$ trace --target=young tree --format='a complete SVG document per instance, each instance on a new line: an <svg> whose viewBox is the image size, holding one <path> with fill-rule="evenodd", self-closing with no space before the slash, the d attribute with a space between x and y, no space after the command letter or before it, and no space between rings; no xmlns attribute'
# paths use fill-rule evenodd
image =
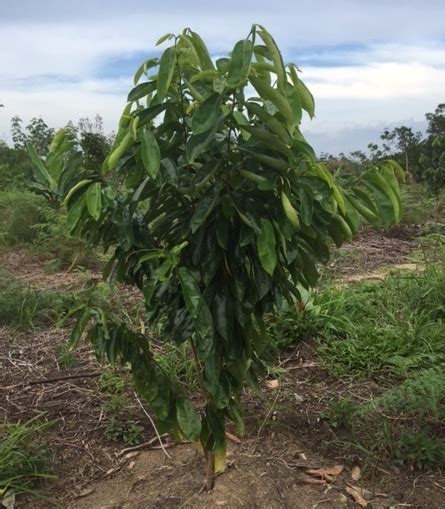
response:
<svg viewBox="0 0 445 509"><path fill-rule="evenodd" d="M360 214L375 225L381 221L388 226L399 219L401 210L396 165L390 162L352 179L348 189L341 189L325 166L319 163L299 129L303 111L314 117L314 101L293 64L285 65L275 41L262 25L254 25L247 38L236 43L230 56L213 61L201 37L188 28L178 35L166 34L158 43L170 42L160 58L150 58L136 71L134 88L130 91L114 144L100 171L65 186L69 228L112 251L103 276L112 282L121 280L139 287L144 297L149 326L159 328L163 341L188 342L201 392L195 406L157 362L148 337L97 306L83 306L71 338L75 345L85 330L101 358L131 364L136 386L154 412L160 431L168 430L176 436L200 442L207 458L206 487L211 489L215 473L221 469L225 458L225 421L233 420L241 434L244 430L241 392L245 382L255 385L262 374L259 358L267 343L262 320L264 314L280 307L283 299L292 303L301 298L297 288L314 286L318 276L316 263L328 261L331 239L338 247L358 230ZM64 183L71 181L62 174ZM44 162L34 158L36 165Z"/></svg>

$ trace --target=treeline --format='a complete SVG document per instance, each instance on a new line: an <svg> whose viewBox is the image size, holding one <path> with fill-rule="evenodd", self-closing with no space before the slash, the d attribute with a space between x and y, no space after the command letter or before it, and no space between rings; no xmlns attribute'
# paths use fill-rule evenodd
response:
<svg viewBox="0 0 445 509"><path fill-rule="evenodd" d="M438 105L433 113L426 113L427 126L426 133L416 132L410 127L402 125L391 130L385 129L380 137L380 143L368 143L368 153L359 150L351 152L348 156L342 153L338 155L322 153L320 158L334 171L340 168L351 173L366 166L370 166L389 158L396 160L405 170L411 174L415 181L425 183L433 193L437 193L445 184L445 103Z"/></svg>
<svg viewBox="0 0 445 509"><path fill-rule="evenodd" d="M28 124L24 125L22 120L18 116L14 116L11 120L11 129L12 147L0 139L0 188L19 189L26 188L33 179L33 173L31 161L26 147L28 143L33 146L38 155L44 158L48 155L50 145L55 133L55 129L48 126L42 118L32 118ZM83 163L92 168L101 165L111 147L115 134L105 134L103 127L103 121L101 116L97 115L94 119L86 117L79 120L76 124L69 122L66 127L70 133L75 151L80 151L84 154Z"/></svg>
<svg viewBox="0 0 445 509"><path fill-rule="evenodd" d="M412 175L413 179L418 182L424 182L433 193L438 193L445 185L445 102L438 105L433 113L426 113L427 127L426 132L415 131L410 127L402 125L391 130L387 129L381 134L379 143L368 143L368 153L358 150L348 154L340 153L336 155L322 153L320 157L333 172L341 168L344 172L352 173L390 158L395 160ZM19 116L11 118L11 136L13 143L12 148L0 139L0 188L24 188L32 179L32 166L26 148L27 143L32 144L39 156L46 157L55 131L42 118L34 118L25 126ZM104 134L102 117L96 115L95 119L81 118L76 124L69 122L67 127L71 132L77 150L84 154L84 163L93 168L103 162L113 142L114 134Z"/></svg>

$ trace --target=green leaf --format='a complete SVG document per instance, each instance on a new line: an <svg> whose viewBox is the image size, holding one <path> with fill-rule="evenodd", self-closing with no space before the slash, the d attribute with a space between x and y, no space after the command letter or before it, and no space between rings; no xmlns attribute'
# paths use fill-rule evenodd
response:
<svg viewBox="0 0 445 509"><path fill-rule="evenodd" d="M193 132L195 135L203 133L211 129L215 125L220 111L221 95L216 93L213 93L204 100L199 106L192 117L191 124Z"/></svg>
<svg viewBox="0 0 445 509"><path fill-rule="evenodd" d="M36 175L36 180L40 181L41 183L49 186L51 190L55 191L57 188L57 184L51 176L48 171L45 165L38 155L33 146L29 143L26 144L27 149L32 161L34 170Z"/></svg>
<svg viewBox="0 0 445 509"><path fill-rule="evenodd" d="M65 205L69 203L71 197L79 190L85 186L91 183L93 181L90 179L84 179L74 185L69 191L64 199L63 204Z"/></svg>
<svg viewBox="0 0 445 509"><path fill-rule="evenodd" d="M95 221L98 221L101 215L102 209L102 192L101 185L98 181L88 187L86 195L87 205L87 209L89 213Z"/></svg>
<svg viewBox="0 0 445 509"><path fill-rule="evenodd" d="M179 270L179 276L181 284L183 297L186 305L189 312L193 318L197 318L199 311L203 301L199 288L198 283L195 277L187 268L181 267Z"/></svg>
<svg viewBox="0 0 445 509"><path fill-rule="evenodd" d="M176 63L176 52L175 47L168 47L164 52L161 57L160 61L158 77L157 84L157 93L158 101L162 102L167 94L169 88L172 80L175 69Z"/></svg>
<svg viewBox="0 0 445 509"><path fill-rule="evenodd" d="M260 231L257 237L257 249L259 258L264 269L268 274L272 275L275 269L277 262L276 241L272 223L268 219L261 218L260 225Z"/></svg>
<svg viewBox="0 0 445 509"><path fill-rule="evenodd" d="M158 65L159 61L157 58L151 58L142 63L136 72L134 76L134 84L137 85L140 78L141 78L142 74L146 73L149 69Z"/></svg>
<svg viewBox="0 0 445 509"><path fill-rule="evenodd" d="M148 81L150 82L145 82L138 85L133 88L130 92L127 99L129 103L140 99L146 96L155 90L157 85L157 81Z"/></svg>
<svg viewBox="0 0 445 509"><path fill-rule="evenodd" d="M138 355L132 362L131 366L136 388L138 391L149 404L154 401L158 394L159 388L159 378L157 375L157 371L154 365L141 355Z"/></svg>
<svg viewBox="0 0 445 509"><path fill-rule="evenodd" d="M160 45L167 40L171 40L174 36L174 34L172 33L167 33L158 39L155 45L155 46L159 46Z"/></svg>
<svg viewBox="0 0 445 509"><path fill-rule="evenodd" d="M226 341L233 341L233 313L230 298L230 293L225 286L217 291L213 301L212 310L212 314L216 330Z"/></svg>
<svg viewBox="0 0 445 509"><path fill-rule="evenodd" d="M218 200L219 192L217 188L213 186L209 190L203 197L200 201L196 207L191 220L191 229L194 234L198 229L204 222L216 206Z"/></svg>
<svg viewBox="0 0 445 509"><path fill-rule="evenodd" d="M298 93L300 97L302 107L306 110L309 115L311 119L315 116L315 102L312 94L303 82L299 79L294 65L292 63L289 67L293 84Z"/></svg>
<svg viewBox="0 0 445 509"><path fill-rule="evenodd" d="M73 206L71 206L68 212L66 220L67 227L69 232L73 232L77 225L81 217L83 212L86 205L86 200L84 194L79 200L75 202Z"/></svg>
<svg viewBox="0 0 445 509"><path fill-rule="evenodd" d="M401 209L397 194L392 187L388 179L381 174L374 171L369 174L368 177L369 181L379 188L387 197L391 204L394 212L394 216L393 221L398 222L401 216Z"/></svg>
<svg viewBox="0 0 445 509"><path fill-rule="evenodd" d="M237 42L233 50L231 57L227 79L227 86L232 88L238 86L248 77L253 50L253 46L251 40L245 39Z"/></svg>
<svg viewBox="0 0 445 509"><path fill-rule="evenodd" d="M190 30L191 41L200 60L202 70L212 70L215 68L211 58L208 50L205 44L202 39L197 33Z"/></svg>
<svg viewBox="0 0 445 509"><path fill-rule="evenodd" d="M179 269L179 277L181 285L182 294L187 308L194 321L195 327L199 337L197 343L198 353L204 358L211 353L213 346L213 323L211 314L209 309L201 294L198 283L194 275L184 266Z"/></svg>
<svg viewBox="0 0 445 509"><path fill-rule="evenodd" d="M279 88L284 88L287 82L285 69L282 57L278 47L273 38L267 31L265 28L260 25L257 26L261 29L257 31L257 32L263 40L268 50L273 62Z"/></svg>
<svg viewBox="0 0 445 509"><path fill-rule="evenodd" d="M140 132L141 150L141 154L144 167L151 178L155 179L159 171L161 158L159 146L155 137L151 131L147 128L143 128Z"/></svg>
<svg viewBox="0 0 445 509"><path fill-rule="evenodd" d="M304 224L309 225L312 223L313 214L314 210L314 204L312 196L305 188L301 187L299 191L300 203L300 212L301 218Z"/></svg>
<svg viewBox="0 0 445 509"><path fill-rule="evenodd" d="M248 111L253 114L257 116L260 120L264 122L271 131L278 135L281 140L286 142L286 143L290 142L290 136L288 131L284 125L275 117L267 112L264 108L252 102L246 102L245 105Z"/></svg>
<svg viewBox="0 0 445 509"><path fill-rule="evenodd" d="M279 91L273 88L265 81L259 78L253 77L255 76L250 76L250 80L253 86L259 95L262 99L269 100L273 103L283 116L290 125L294 125L294 119L292 110L286 97L282 95Z"/></svg>
<svg viewBox="0 0 445 509"><path fill-rule="evenodd" d="M242 128L252 135L252 136L263 144L279 152L288 157L292 157L292 153L289 147L282 141L278 137L274 135L268 130L262 127L242 126Z"/></svg>
<svg viewBox="0 0 445 509"><path fill-rule="evenodd" d="M289 199L284 191L282 191L281 196L282 205L286 216L291 223L295 228L300 229L300 224L298 214L296 210L292 205Z"/></svg>
<svg viewBox="0 0 445 509"><path fill-rule="evenodd" d="M88 308L83 310L83 311L78 318L74 327L70 335L69 343L71 349L76 348L79 343L83 333L86 327L91 316L91 310Z"/></svg>
<svg viewBox="0 0 445 509"><path fill-rule="evenodd" d="M215 133L219 123L218 121L217 124L211 129L203 133L191 136L187 142L186 150L188 162L193 163L197 157L203 153L211 142L215 140Z"/></svg>
<svg viewBox="0 0 445 509"><path fill-rule="evenodd" d="M188 440L196 441L200 438L202 428L200 419L193 405L189 400L185 399L178 399L176 402L176 414L178 423L180 428Z"/></svg>

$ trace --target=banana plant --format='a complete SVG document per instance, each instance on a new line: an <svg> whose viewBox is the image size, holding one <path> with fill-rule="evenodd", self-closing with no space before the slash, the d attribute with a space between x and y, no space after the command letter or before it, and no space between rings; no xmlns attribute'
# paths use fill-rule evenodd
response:
<svg viewBox="0 0 445 509"><path fill-rule="evenodd" d="M317 157L299 129L303 114L315 116L314 98L301 79L298 67L285 63L273 38L262 25L254 25L246 38L237 42L229 56L214 60L200 36L187 27L180 35L166 34L157 44L168 44L159 58L149 58L137 69L112 150L95 176L78 174L77 183L63 194L68 210L68 227L111 252L104 270L104 279L136 285L145 301L148 325L161 331L161 339L179 344L187 342L201 392L193 401L168 376L154 357L149 337L92 304L76 310L78 319L71 337L74 346L84 334L93 343L100 358L130 364L137 390L146 400L157 419L158 430L171 432L174 436L200 443L206 459L205 488L211 489L216 474L223 469L226 449L225 424L231 420L242 435L244 428L241 392L246 383L256 387L263 374L259 355L268 346L262 316L280 308L283 301L294 303L301 298L299 289L314 286L318 276L317 265L328 261L333 242L337 247L352 239L363 219L376 226L389 226L400 220L401 206L398 179L399 168L390 161L341 186Z"/></svg>
<svg viewBox="0 0 445 509"><path fill-rule="evenodd" d="M50 146L47 157L43 159L38 155L32 144L26 143L27 150L33 164L33 179L27 186L37 194L44 196L51 206L56 209L60 208L66 191L70 189L76 183L77 175L82 173L80 169L82 165L82 155L77 149L77 143L72 133L69 129L61 129L55 135Z"/></svg>

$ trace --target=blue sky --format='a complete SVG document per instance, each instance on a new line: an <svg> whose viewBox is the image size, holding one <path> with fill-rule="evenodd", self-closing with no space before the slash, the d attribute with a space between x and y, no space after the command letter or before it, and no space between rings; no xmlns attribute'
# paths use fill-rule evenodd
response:
<svg viewBox="0 0 445 509"><path fill-rule="evenodd" d="M313 121L304 120L303 130L318 152L338 153L366 148L368 142L377 140L383 128L403 124L422 130L425 126L424 115L445 99L445 2L441 0L345 0L329 1L321 0L227 1L223 2L165 0L156 2L148 0L104 1L0 0L0 102L6 106L0 110L0 138L9 141L9 120L16 113L26 122L33 116L41 116L52 126L59 127L80 117L102 115L106 130L113 131L123 108L133 72L144 58L156 53L155 42L164 32L178 32L187 25L202 34L215 58L230 51L237 40L247 35L253 22L264 24L281 46L286 61L295 62L303 71L302 77L314 93L316 100L316 116Z"/></svg>

